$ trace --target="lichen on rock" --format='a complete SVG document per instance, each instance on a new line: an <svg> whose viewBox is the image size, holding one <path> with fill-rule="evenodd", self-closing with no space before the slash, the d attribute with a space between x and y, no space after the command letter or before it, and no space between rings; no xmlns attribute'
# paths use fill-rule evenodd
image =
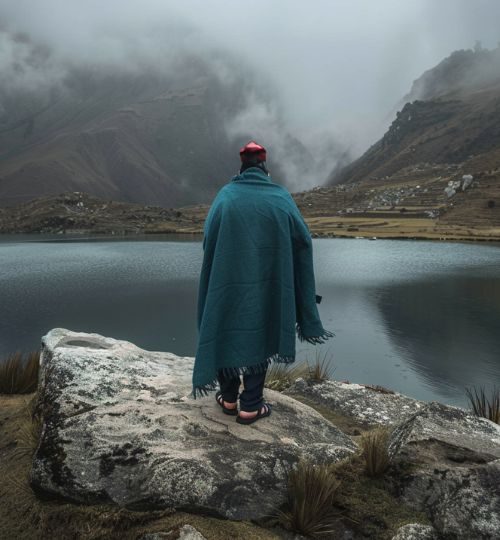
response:
<svg viewBox="0 0 500 540"><path fill-rule="evenodd" d="M251 519L261 517L278 506L286 497L287 471L304 457L318 463L337 461L354 453L357 447L350 438L311 408L277 392L267 390L267 398L274 406L272 416L249 426L241 425L222 413L213 396L194 400L190 398L193 358L177 356L171 353L145 351L128 342L55 328L43 337L40 388L37 406L43 417L43 431L33 462L30 482L36 490L51 493L78 502L112 502L125 507L137 509L166 508L200 509L232 519Z"/></svg>
<svg viewBox="0 0 500 540"><path fill-rule="evenodd" d="M300 377L284 392L288 395L295 395L302 396L351 418L357 422L366 426L381 425L391 425L396 424L415 413L423 406L424 403L398 393L385 391L379 387L372 387L367 385L346 383L330 380L320 382L308 381Z"/></svg>

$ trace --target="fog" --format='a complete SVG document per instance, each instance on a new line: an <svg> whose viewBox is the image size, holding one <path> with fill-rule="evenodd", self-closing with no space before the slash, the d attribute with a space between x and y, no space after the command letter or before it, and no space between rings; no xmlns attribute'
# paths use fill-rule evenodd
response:
<svg viewBox="0 0 500 540"><path fill-rule="evenodd" d="M233 68L247 74L252 86L266 88L267 93L249 92L246 106L226 125L230 134L250 133L286 160L287 150L280 137L284 126L304 144L316 162L318 175L326 175L342 156L356 157L384 133L404 95L408 93L414 80L455 50L472 48L478 39L484 47L494 48L500 40L500 3L496 0L382 0L317 0L308 3L286 0L239 2L232 0L128 0L86 1L50 0L1 0L0 5L0 85L44 88L56 84L70 66L86 65L125 70L167 70L173 67L182 50L210 61L222 80L231 80ZM232 59L229 63L221 59L225 54ZM262 98L272 94L274 99Z"/></svg>

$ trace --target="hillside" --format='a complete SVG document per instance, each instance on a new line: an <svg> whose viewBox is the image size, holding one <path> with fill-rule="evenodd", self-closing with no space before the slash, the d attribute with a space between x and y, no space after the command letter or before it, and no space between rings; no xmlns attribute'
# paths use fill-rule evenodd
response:
<svg viewBox="0 0 500 540"><path fill-rule="evenodd" d="M201 232L207 206L189 206L185 211L101 199L82 192L69 192L53 196L42 197L18 205L0 208L0 233L35 233L58 234L68 233L79 234L108 234L112 235L182 232L188 233Z"/></svg>
<svg viewBox="0 0 500 540"><path fill-rule="evenodd" d="M382 215L395 218L431 218L441 225L455 225L463 227L500 228L500 48L490 51L477 47L474 51L457 51L434 68L415 81L405 103L383 137L367 150L359 159L332 175L320 203L307 202L320 213L356 215L369 218ZM463 188L463 177L471 175L473 179ZM312 197L305 192L300 199Z"/></svg>
<svg viewBox="0 0 500 540"><path fill-rule="evenodd" d="M462 172L472 174L480 170L490 170L499 165L500 145L500 47L494 50L457 51L434 68L426 72L414 82L411 91L404 99L404 104L384 136L369 149L365 154L331 178L331 183L354 182L394 178L408 167L425 164L459 165Z"/></svg>
<svg viewBox="0 0 500 540"><path fill-rule="evenodd" d="M251 133L235 132L232 121L256 99L271 106L276 99L274 92L264 81L249 77L249 68L227 54L209 52L203 57L182 49L162 65L65 65L27 35L11 35L0 26L0 41L13 49L15 62L4 71L0 84L0 206L11 206L34 199L70 191L85 192L104 199L169 207L204 202L209 203L217 191L239 169L238 148L251 137ZM284 124L281 128L282 138L293 145L297 160L307 168L311 158L302 144L287 131Z"/></svg>
<svg viewBox="0 0 500 540"><path fill-rule="evenodd" d="M223 169L235 159L223 152L236 151L213 108L223 94L227 111L235 111L241 102L237 82L230 92L208 75L197 88L160 91L166 80L137 80L135 86L117 85L115 75L106 85L116 93L105 96L103 80L84 84L89 97L74 109L79 113L69 117L69 102L56 100L51 110L41 112L32 123L14 123L16 108L11 108L12 130L0 133L1 147L11 146L0 162L0 199L11 201L8 208L0 209L0 232L70 232L127 233L200 232L212 197L233 171ZM478 48L474 51L458 51L416 80L401 109L385 135L360 158L331 177L329 185L293 194L314 236L500 240L500 48L490 52ZM307 153L295 139L296 156ZM279 167L273 167L273 178L280 183ZM19 199L26 201L38 195L45 195L19 205L11 204ZM27 137L31 144L21 142Z"/></svg>

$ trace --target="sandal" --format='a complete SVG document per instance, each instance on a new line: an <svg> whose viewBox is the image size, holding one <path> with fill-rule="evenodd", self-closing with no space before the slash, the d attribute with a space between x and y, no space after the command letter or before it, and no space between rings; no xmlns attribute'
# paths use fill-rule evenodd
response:
<svg viewBox="0 0 500 540"><path fill-rule="evenodd" d="M215 396L217 402L221 407L224 413L228 415L235 416L239 413L236 406L234 409L228 408L224 406L224 402L222 394L219 390Z"/></svg>
<svg viewBox="0 0 500 540"><path fill-rule="evenodd" d="M247 425L251 424L260 419L271 415L271 405L268 403L264 403L262 407L258 411L256 415L248 418L243 418L239 415L237 416L236 421L238 423ZM261 411L264 409L264 412Z"/></svg>

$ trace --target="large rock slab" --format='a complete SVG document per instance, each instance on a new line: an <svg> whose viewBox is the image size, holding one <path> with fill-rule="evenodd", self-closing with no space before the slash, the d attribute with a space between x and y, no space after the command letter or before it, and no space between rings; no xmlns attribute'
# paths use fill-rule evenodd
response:
<svg viewBox="0 0 500 540"><path fill-rule="evenodd" d="M487 539L500 538L500 426L483 418L478 417L462 409L433 402L426 405L417 413L395 428L391 436L389 450L393 460L394 472L393 480L396 493L402 500L417 510L426 512L439 534L446 538L462 538Z"/></svg>
<svg viewBox="0 0 500 540"><path fill-rule="evenodd" d="M379 425L391 425L396 424L420 410L424 403L406 396L375 386L346 383L329 380L321 382L308 381L299 377L284 393L288 395L302 396L331 410L351 418L359 424L368 426Z"/></svg>
<svg viewBox="0 0 500 540"><path fill-rule="evenodd" d="M193 358L176 356L170 353L145 351L128 342L91 334L55 329L42 338L41 369L38 408L44 418L40 442L33 459L31 481L34 488L80 502L93 503L106 501L133 508L169 507L207 510L232 519L249 519L261 517L281 503L285 497L287 471L303 456L317 462L334 461L350 455L357 448L351 439L309 407L276 392L266 391L267 400L274 404L272 416L249 426L238 425L234 418L223 414L213 396L194 400L190 398Z"/></svg>
<svg viewBox="0 0 500 540"><path fill-rule="evenodd" d="M420 450L429 443L438 444L449 449L448 456L454 455L454 462L462 462L466 461L479 462L491 461L500 458L500 426L484 418L479 417L463 409L446 405L436 402L431 402L424 405L419 412L413 415L395 428L392 434L389 448L392 455L414 455L417 448ZM422 452L418 453L422 459Z"/></svg>

